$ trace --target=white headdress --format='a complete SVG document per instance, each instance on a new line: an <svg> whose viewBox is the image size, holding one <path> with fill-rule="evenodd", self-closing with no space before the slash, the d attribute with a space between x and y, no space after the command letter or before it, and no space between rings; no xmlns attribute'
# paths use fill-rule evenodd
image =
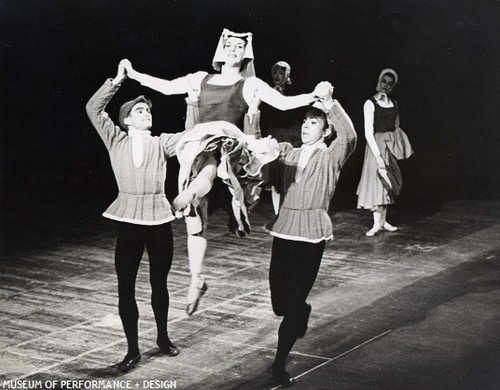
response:
<svg viewBox="0 0 500 390"><path fill-rule="evenodd" d="M254 60L254 56L252 42L253 33L239 33L233 32L227 29L224 29L219 40L212 62L213 68L217 71L221 70L222 66L225 62L224 50L224 46L226 42L229 37L233 37L240 38L246 41L245 49L243 58L243 62L240 69L240 72L244 78L245 77L255 76L255 71L253 62Z"/></svg>
<svg viewBox="0 0 500 390"><path fill-rule="evenodd" d="M395 86L398 81L398 76L396 72L392 69L387 68L382 70L379 76L376 88L377 93L382 91L381 86L381 80L384 75L389 74L394 77L394 83L393 87Z"/></svg>

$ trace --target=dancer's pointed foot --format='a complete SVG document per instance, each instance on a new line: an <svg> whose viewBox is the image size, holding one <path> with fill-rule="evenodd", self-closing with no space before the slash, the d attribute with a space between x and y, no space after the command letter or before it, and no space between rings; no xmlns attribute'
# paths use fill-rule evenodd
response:
<svg viewBox="0 0 500 390"><path fill-rule="evenodd" d="M189 317L196 311L200 300L203 295L204 295L208 288L207 284L205 283L203 279L198 279L191 283L188 292L187 304L186 309L186 313Z"/></svg>

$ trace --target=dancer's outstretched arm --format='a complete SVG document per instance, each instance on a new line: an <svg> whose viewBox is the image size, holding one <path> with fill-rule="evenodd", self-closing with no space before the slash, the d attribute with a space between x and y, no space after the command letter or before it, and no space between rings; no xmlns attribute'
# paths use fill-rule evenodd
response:
<svg viewBox="0 0 500 390"><path fill-rule="evenodd" d="M130 78L139 82L143 85L166 95L185 94L190 92L194 89L199 88L201 81L207 73L205 72L198 72L184 76L171 80L167 80L136 71L129 60L124 59L119 63L123 65L127 72L127 74Z"/></svg>

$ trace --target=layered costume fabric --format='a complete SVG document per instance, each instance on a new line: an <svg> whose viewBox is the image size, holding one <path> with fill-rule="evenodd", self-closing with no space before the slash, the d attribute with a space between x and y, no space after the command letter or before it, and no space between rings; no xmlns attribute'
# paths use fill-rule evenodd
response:
<svg viewBox="0 0 500 390"><path fill-rule="evenodd" d="M258 201L263 181L262 167L278 157L279 151L277 142L271 138L257 139L246 135L233 124L223 121L213 121L197 125L180 140L177 146L177 155L180 162L179 179L179 191L184 191L195 178L210 157L215 157L217 161L217 176L231 193L230 210L237 223L237 230L243 234L250 233L250 225L248 217L248 210ZM195 234L201 232L205 227L207 221L209 206L209 196L195 202L183 212L186 217L189 234Z"/></svg>
<svg viewBox="0 0 500 390"><path fill-rule="evenodd" d="M402 185L402 176L397 161L409 158L414 152L410 142L406 134L399 126L399 115L397 102L393 101L392 107L383 107L379 104L383 96L379 93L368 100L374 105L373 124L373 128L375 141L380 151L381 156L385 163L389 177L389 181L380 176L377 163L374 155L368 143L365 149L363 166L361 176L356 193L358 197L357 207L372 210L377 207L392 204L395 200ZM396 75L390 70L383 70L379 79L385 74L390 73ZM394 79L397 81L397 74Z"/></svg>

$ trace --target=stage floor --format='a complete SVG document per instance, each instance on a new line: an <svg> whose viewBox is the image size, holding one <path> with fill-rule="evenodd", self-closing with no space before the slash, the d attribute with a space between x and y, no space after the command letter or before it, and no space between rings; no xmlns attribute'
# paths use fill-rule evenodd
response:
<svg viewBox="0 0 500 390"><path fill-rule="evenodd" d="M48 221L24 222L25 245L9 250L0 263L0 388L15 380L27 380L29 384L81 380L128 384L134 388L221 389L271 389L275 387L269 371L276 348L279 320L271 310L267 277L272 238L261 228L272 212L267 198L250 215L253 231L249 237L240 239L227 232L225 215L221 210L213 216L209 229L209 248L206 263L206 275L209 288L195 316L186 317L184 307L189 278L183 221L174 221L175 247L174 263L169 278L171 305L169 316L169 334L182 353L174 358L161 355L155 345L156 331L151 308L147 258L143 262L138 276L137 295L140 312L140 342L143 358L138 368L122 376L115 366L126 354L126 344L117 311L116 279L113 262L115 238L114 224L101 218L98 222L59 226ZM288 370L297 379L294 389L500 389L500 217L500 202L463 200L446 203L425 212L394 208L388 215L401 229L395 233L383 233L369 239L363 234L370 226L370 212L355 210L339 211L332 214L335 240L327 244L320 272L309 299L313 307L307 335L296 343L289 358ZM84 388L80 383L70 383L71 388Z"/></svg>

